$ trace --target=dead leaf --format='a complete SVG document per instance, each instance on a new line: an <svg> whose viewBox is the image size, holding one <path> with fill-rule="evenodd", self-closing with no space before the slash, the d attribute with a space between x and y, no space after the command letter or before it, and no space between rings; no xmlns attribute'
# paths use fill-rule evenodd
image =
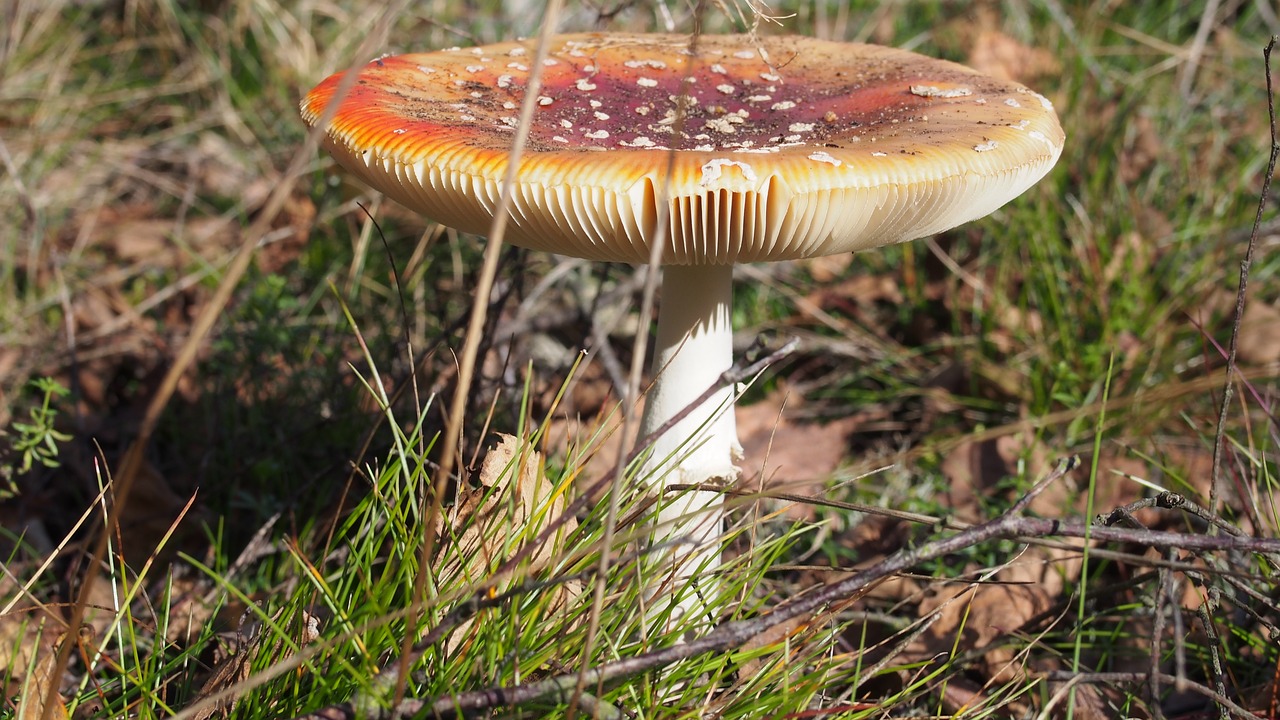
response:
<svg viewBox="0 0 1280 720"><path fill-rule="evenodd" d="M979 499L996 491L997 485L1007 478L1022 476L1033 478L1042 477L1049 468L1046 448L1023 432L977 442L968 439L957 445L943 461L941 469L948 482L946 501L953 509L957 518L966 522L976 522L983 519L982 504ZM1048 488L1032 501L1031 511L1046 516L1057 516L1065 506L1070 505L1070 490L1062 480Z"/></svg>
<svg viewBox="0 0 1280 720"><path fill-rule="evenodd" d="M789 620L770 627L747 640L739 650L744 654L765 649L780 644L794 633L803 628L809 618L793 618ZM771 653L760 657L750 659L742 663L737 674L740 681L748 680L756 676L764 667L765 662L769 661L774 657ZM797 673L801 669L796 667Z"/></svg>
<svg viewBox="0 0 1280 720"><path fill-rule="evenodd" d="M499 433L500 442L487 452L477 476L478 486L460 488L457 502L447 515L437 521L436 530L441 536L437 574L441 585L478 584L489 579L491 569L519 549L521 538L532 538L553 520L562 516L567 505L567 481L558 485L545 476L541 454L528 443L514 436ZM536 567L552 560L558 552L559 540L555 538L536 548L530 556L531 564ZM554 606L560 606L580 593L580 585L575 582L556 585L557 601ZM472 625L473 619L457 627L446 644L451 650L463 641ZM573 531L577 521L570 519L562 528L560 536Z"/></svg>
<svg viewBox="0 0 1280 720"><path fill-rule="evenodd" d="M463 489L448 519L452 534L461 528L461 535L448 540L454 559L467 558L467 569L482 572L500 558L505 558L510 549L507 543L513 529L532 535L562 513L566 504L564 489L548 480L543 472L541 454L526 443L513 436L499 433L500 441L486 454L477 477L478 487ZM556 548L543 545L532 554L535 563L554 557ZM462 565L455 565L454 569L461 571Z"/></svg>
<svg viewBox="0 0 1280 720"><path fill-rule="evenodd" d="M1280 362L1280 309L1266 303L1256 301L1247 303L1240 325L1240 332L1238 340L1238 358L1241 363L1257 365Z"/></svg>
<svg viewBox="0 0 1280 720"><path fill-rule="evenodd" d="M1142 113L1135 113L1128 117L1129 128L1125 136L1127 141L1122 147L1119 159L1119 176L1125 184L1134 184L1146 177L1149 172L1166 154L1160 131L1150 116Z"/></svg>
<svg viewBox="0 0 1280 720"><path fill-rule="evenodd" d="M40 720L46 717L56 720L64 720L69 716L60 696L55 694L53 707L46 707L44 703L51 687L60 680L55 675L58 644L63 636L58 623L37 609L24 608L0 617L0 676L8 676L10 686L5 689L5 697L20 696L16 720Z"/></svg>
<svg viewBox="0 0 1280 720"><path fill-rule="evenodd" d="M938 615L938 619L908 647L907 656L913 658L929 658L941 652L950 652L957 644L967 650L986 650L984 661L987 675L1002 683L1010 681L1020 676L1021 668L1012 663L1013 653L999 642L1007 635L1022 630L1026 623L1047 610L1052 605L1052 595L1033 578L1040 573L1033 563L1028 568L1007 567L986 581L969 584L960 583L938 584L928 589L919 606L920 616Z"/></svg>
<svg viewBox="0 0 1280 720"><path fill-rule="evenodd" d="M829 283L842 276L851 264L854 256L851 252L842 254L822 256L801 262L802 265L808 272L814 281L818 283Z"/></svg>
<svg viewBox="0 0 1280 720"><path fill-rule="evenodd" d="M741 466L746 472L748 488L763 485L764 490L803 495L820 495L827 482L847 456L849 449L848 437L859 423L859 416L850 416L827 423L796 422L789 419L789 414L798 411L800 400L789 398L785 389L778 389L760 401L736 410L737 427L744 454ZM795 519L813 518L812 506L785 501L787 515Z"/></svg>
<svg viewBox="0 0 1280 720"><path fill-rule="evenodd" d="M1056 75L1061 72L1061 65L1053 53L1043 48L1031 47L998 30L989 28L980 31L973 43L967 64L982 73L1003 79L1024 83L1031 82L1041 77Z"/></svg>
<svg viewBox="0 0 1280 720"><path fill-rule="evenodd" d="M247 631L248 636L233 655L217 666L188 709L195 708L194 720L207 720L213 716L226 717L233 711L241 693L237 690L216 699L214 697L248 680L251 675L251 664L271 642L269 663L276 664L294 655L292 648L272 632L266 624L252 624L252 628L247 628L252 623L242 622L242 629ZM314 642L320 637L320 615L303 609L298 634L294 639L297 646L302 647ZM283 620L286 610L282 609L273 616L273 622L278 624Z"/></svg>

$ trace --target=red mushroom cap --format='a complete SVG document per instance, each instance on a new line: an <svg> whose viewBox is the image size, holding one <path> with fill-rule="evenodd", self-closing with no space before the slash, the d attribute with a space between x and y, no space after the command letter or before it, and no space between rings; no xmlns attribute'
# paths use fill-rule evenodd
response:
<svg viewBox="0 0 1280 720"><path fill-rule="evenodd" d="M658 205L666 192L670 223L662 259L665 264L698 264L790 259L854 251L926 236L988 214L1037 182L1057 162L1065 137L1048 100L1020 85L985 76L959 65L889 48L794 37L701 36L693 53L687 36L589 34L556 37L546 60L528 143L519 161L507 239L517 245L598 260L646 262L659 218ZM534 56L535 40L382 58L364 67L327 128L325 146L346 169L405 205L460 231L484 234L492 222ZM342 81L337 74L313 89L302 102L302 117L312 125L319 119Z"/></svg>

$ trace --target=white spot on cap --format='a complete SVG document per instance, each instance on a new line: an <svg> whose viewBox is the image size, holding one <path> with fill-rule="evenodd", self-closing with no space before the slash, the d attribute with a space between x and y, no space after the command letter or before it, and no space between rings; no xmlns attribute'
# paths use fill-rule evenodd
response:
<svg viewBox="0 0 1280 720"><path fill-rule="evenodd" d="M598 87L585 78L577 79L576 85L577 89L584 92L594 90Z"/></svg>
<svg viewBox="0 0 1280 720"><path fill-rule="evenodd" d="M638 86L650 88L658 86L658 81L650 78L644 77L639 77L636 82Z"/></svg>
<svg viewBox="0 0 1280 720"><path fill-rule="evenodd" d="M602 107L603 103L597 100L590 100L589 103L591 108L596 109Z"/></svg>
<svg viewBox="0 0 1280 720"><path fill-rule="evenodd" d="M516 108L516 103L510 101L506 101L502 104L504 109L512 110Z"/></svg>
<svg viewBox="0 0 1280 720"><path fill-rule="evenodd" d="M710 71L713 73L720 74L722 75L727 74L727 69L722 65L718 64L714 64L710 66Z"/></svg>
<svg viewBox="0 0 1280 720"><path fill-rule="evenodd" d="M609 138L609 133L605 130L601 129L595 131L584 133L585 137L591 139L595 139L599 140Z"/></svg>
<svg viewBox="0 0 1280 720"><path fill-rule="evenodd" d="M732 53L735 58L748 60L754 58L756 54L751 51L745 50L742 50Z"/></svg>
<svg viewBox="0 0 1280 720"><path fill-rule="evenodd" d="M877 157L887 157L887 153L876 151L871 153L872 156Z"/></svg>
<svg viewBox="0 0 1280 720"><path fill-rule="evenodd" d="M772 95L752 95L745 98L749 102L764 102L768 101L772 99Z"/></svg>
<svg viewBox="0 0 1280 720"><path fill-rule="evenodd" d="M559 61L553 58L547 58L542 61L543 67L551 67L559 64Z"/></svg>
<svg viewBox="0 0 1280 720"><path fill-rule="evenodd" d="M990 140L974 146L974 150L978 152L986 152L998 148L998 142L994 140Z"/></svg>
<svg viewBox="0 0 1280 720"><path fill-rule="evenodd" d="M817 151L812 153L808 157L808 159L816 161L830 164L836 167L842 166L842 161L835 158L826 152L822 151Z"/></svg>
<svg viewBox="0 0 1280 720"><path fill-rule="evenodd" d="M620 141L618 145L632 147L648 148L655 147L656 143L646 136L638 136L632 142Z"/></svg>
<svg viewBox="0 0 1280 720"><path fill-rule="evenodd" d="M570 141L562 136L556 135L552 137L553 141L567 144Z"/></svg>
<svg viewBox="0 0 1280 720"><path fill-rule="evenodd" d="M1015 99L1013 98L1006 98L1004 101L1005 104L1011 107L1018 107L1018 108L1022 107L1020 103Z"/></svg>
<svg viewBox="0 0 1280 720"><path fill-rule="evenodd" d="M787 110L796 107L796 103L788 100L786 101L782 101L775 103L771 106L771 109L776 111Z"/></svg>
<svg viewBox="0 0 1280 720"><path fill-rule="evenodd" d="M566 119L560 119L559 123L563 129L573 129L573 123Z"/></svg>
<svg viewBox="0 0 1280 720"><path fill-rule="evenodd" d="M724 159L712 159L701 167L702 172L701 185L705 186L719 179L722 175L725 167L732 166L738 167L744 178L752 182L758 178L750 165L739 161Z"/></svg>
<svg viewBox="0 0 1280 720"><path fill-rule="evenodd" d="M791 124L788 128L790 132L796 133L813 131L815 123L807 123L797 122Z"/></svg>
<svg viewBox="0 0 1280 720"><path fill-rule="evenodd" d="M522 72L528 72L528 67L522 63L516 62L512 62L507 65L508 68L513 69Z"/></svg>
<svg viewBox="0 0 1280 720"><path fill-rule="evenodd" d="M964 87L949 88L945 89L934 86L924 85L911 85L910 92L915 95L923 97L944 98L951 98L966 97L972 95L971 89Z"/></svg>
<svg viewBox="0 0 1280 720"><path fill-rule="evenodd" d="M468 73L476 73L484 70L486 68L482 65L469 65L465 68Z"/></svg>
<svg viewBox="0 0 1280 720"><path fill-rule="evenodd" d="M464 122L476 122L476 117L472 115L463 113L459 115L459 119Z"/></svg>
<svg viewBox="0 0 1280 720"><path fill-rule="evenodd" d="M508 55L511 57L520 57L526 55L526 50L522 47L515 47L508 51Z"/></svg>
<svg viewBox="0 0 1280 720"><path fill-rule="evenodd" d="M539 106L548 106L554 102L552 98L544 95L540 95L537 100Z"/></svg>
<svg viewBox="0 0 1280 720"><path fill-rule="evenodd" d="M646 105L640 105L635 108L635 112L640 115L643 116L647 115L650 111L650 107Z"/></svg>
<svg viewBox="0 0 1280 720"><path fill-rule="evenodd" d="M1041 132L1037 130L1029 133L1028 136L1038 141L1042 142L1051 148L1056 147L1054 143L1046 136Z"/></svg>
<svg viewBox="0 0 1280 720"><path fill-rule="evenodd" d="M667 67L666 63L662 61L653 59L634 59L623 62L626 67L635 69L642 68L663 69Z"/></svg>
<svg viewBox="0 0 1280 720"><path fill-rule="evenodd" d="M436 69L425 66L418 65L417 68L420 71L426 74L432 74L436 72Z"/></svg>
<svg viewBox="0 0 1280 720"><path fill-rule="evenodd" d="M720 92L724 94L731 95L735 93L737 89L733 85L727 84L721 84L716 86L716 89Z"/></svg>
<svg viewBox="0 0 1280 720"><path fill-rule="evenodd" d="M499 76L496 82L498 88L503 89L509 88L513 82L513 76L506 74Z"/></svg>
<svg viewBox="0 0 1280 720"><path fill-rule="evenodd" d="M593 113L595 118L602 121L610 119L610 116L606 113L600 111L596 111Z"/></svg>
<svg viewBox="0 0 1280 720"><path fill-rule="evenodd" d="M1014 129L1021 130L1025 130L1030 124L1030 119L1023 119L1017 123L1009 125L1009 127Z"/></svg>
<svg viewBox="0 0 1280 720"><path fill-rule="evenodd" d="M777 82L781 80L781 78L779 75L772 73L759 73L761 78L768 82Z"/></svg>
<svg viewBox="0 0 1280 720"><path fill-rule="evenodd" d="M735 133L734 123L728 118L732 117L736 118L736 116L724 116L707 120L704 124L704 128L710 130L726 134L731 134Z"/></svg>
<svg viewBox="0 0 1280 720"><path fill-rule="evenodd" d="M394 130L393 129L393 134L397 134L398 135L403 134L407 132L407 130L403 128L399 128Z"/></svg>

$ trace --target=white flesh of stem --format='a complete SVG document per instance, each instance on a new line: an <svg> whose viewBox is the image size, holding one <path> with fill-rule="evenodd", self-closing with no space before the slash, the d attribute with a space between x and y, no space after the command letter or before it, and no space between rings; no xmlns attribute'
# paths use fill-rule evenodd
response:
<svg viewBox="0 0 1280 720"><path fill-rule="evenodd" d="M720 564L720 545L723 523L723 495L704 491L663 492L672 484L703 484L722 485L732 483L739 473L734 461L742 458L734 414L734 387L724 387L653 441L652 454L645 470L653 493L663 503L650 539L653 544L676 543L662 553L664 573L647 591L652 613L663 613L676 598L667 629L682 625L687 632L706 627L705 601L710 601L719 590L713 576ZM720 380L721 375L731 367L733 350L731 321L732 265L716 266L667 266L664 273L653 368L656 378L647 395L640 437L646 438Z"/></svg>

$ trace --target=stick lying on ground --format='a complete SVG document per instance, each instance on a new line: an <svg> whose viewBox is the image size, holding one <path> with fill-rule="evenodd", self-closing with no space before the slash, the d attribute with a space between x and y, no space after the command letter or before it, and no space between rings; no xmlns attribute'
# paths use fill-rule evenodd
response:
<svg viewBox="0 0 1280 720"><path fill-rule="evenodd" d="M738 647L766 630L787 621L809 615L852 596L876 582L924 563L991 540L1060 537L1086 538L1099 541L1204 551L1237 551L1272 553L1280 551L1280 539L1175 533L1134 528L1118 528L1026 516L1022 515L1035 495L1079 465L1075 457L1063 461L1002 516L915 548L899 551L875 565L791 603L783 604L767 614L724 624L688 642L586 670L587 683L610 682L658 669L701 654L721 652ZM432 699L407 699L392 709L382 709L369 702L331 706L301 718L317 720L344 720L357 717L388 718L399 715L453 716L457 713L544 700L568 702L580 674L573 672L530 683L488 688ZM471 606L479 610L480 602Z"/></svg>

